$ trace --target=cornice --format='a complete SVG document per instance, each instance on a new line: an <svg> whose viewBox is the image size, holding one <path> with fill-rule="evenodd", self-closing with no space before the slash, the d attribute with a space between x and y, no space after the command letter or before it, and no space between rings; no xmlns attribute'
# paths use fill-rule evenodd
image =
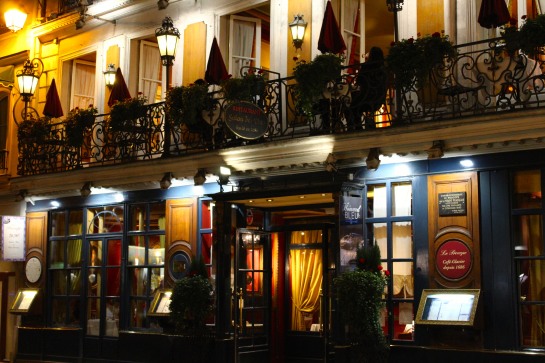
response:
<svg viewBox="0 0 545 363"><path fill-rule="evenodd" d="M233 180L249 178L263 178L324 171L324 162L329 153L334 153L339 169L363 167L370 148L378 147L383 155L404 155L408 161L426 159L434 140L441 140L444 144L444 158L458 156L528 150L545 148L545 127L541 109L531 109L522 111L445 121L409 124L392 128L351 133L326 135L264 143L183 156L148 160L126 164L85 168L68 172L11 178L7 189L0 190L0 199L11 198L20 190L27 190L30 195L76 195L83 184L89 180L96 186L115 188L147 189L155 187L165 172L172 172L176 178L192 179L197 169L202 168L213 174L220 165L229 165L233 170Z"/></svg>

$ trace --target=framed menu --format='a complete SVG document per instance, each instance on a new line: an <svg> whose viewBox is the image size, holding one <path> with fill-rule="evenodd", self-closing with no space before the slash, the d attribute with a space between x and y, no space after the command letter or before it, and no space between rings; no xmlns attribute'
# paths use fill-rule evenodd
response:
<svg viewBox="0 0 545 363"><path fill-rule="evenodd" d="M480 289L424 289L421 297L417 314L415 321L416 324L443 325L450 325L473 326L477 309L480 293Z"/></svg>
<svg viewBox="0 0 545 363"><path fill-rule="evenodd" d="M35 301L37 296L39 292L39 288L25 288L23 289L19 289L15 299L9 312L16 314L21 314L28 313L30 310L34 301Z"/></svg>
<svg viewBox="0 0 545 363"><path fill-rule="evenodd" d="M148 316L166 316L170 315L170 305L172 290L168 289L160 289L155 293L154 298L151 304L148 312Z"/></svg>

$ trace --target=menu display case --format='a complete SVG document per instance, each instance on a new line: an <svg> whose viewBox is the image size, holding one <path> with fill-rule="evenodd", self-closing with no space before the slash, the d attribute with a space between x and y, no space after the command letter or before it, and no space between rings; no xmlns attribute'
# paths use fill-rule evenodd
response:
<svg viewBox="0 0 545 363"><path fill-rule="evenodd" d="M476 313L479 301L480 289L423 289L415 322L417 324L440 325L474 326Z"/></svg>

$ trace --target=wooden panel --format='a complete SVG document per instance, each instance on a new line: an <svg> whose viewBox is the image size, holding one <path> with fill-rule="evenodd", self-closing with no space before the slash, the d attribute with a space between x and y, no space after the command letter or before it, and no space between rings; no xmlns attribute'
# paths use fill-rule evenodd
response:
<svg viewBox="0 0 545 363"><path fill-rule="evenodd" d="M423 36L432 34L435 32L440 32L445 29L444 18L444 0L418 0L417 7L417 31Z"/></svg>
<svg viewBox="0 0 545 363"><path fill-rule="evenodd" d="M477 174L473 172L428 176L428 217L430 288L480 288L480 252L478 182ZM465 195L465 206L462 213L439 212L440 194L447 195ZM470 256L464 256L469 258L470 266L464 263L456 251L445 248L454 241L454 245L468 249ZM461 270L467 269L467 273L458 277L447 276L452 272L455 276L457 271L439 271L438 266L445 266L445 264ZM446 257L435 258L439 250L444 253Z"/></svg>
<svg viewBox="0 0 545 363"><path fill-rule="evenodd" d="M203 21L198 23L191 24L184 30L184 50L183 59L185 60L183 63L183 85L188 85L199 79L204 79L204 77L206 66L206 25ZM175 80L172 84L176 84Z"/></svg>
<svg viewBox="0 0 545 363"><path fill-rule="evenodd" d="M27 213L26 218L26 256L25 267L26 269L26 264L30 258L35 257L41 262L41 274L39 279L36 283L31 283L25 279L26 285L32 287L44 287L46 279L46 265L44 256L46 255L47 235L47 212L34 212L32 213Z"/></svg>
<svg viewBox="0 0 545 363"><path fill-rule="evenodd" d="M167 200L166 205L166 228L165 232L166 240L166 268L169 269L171 265L171 260L174 254L178 252L184 252L190 257L196 253L197 249L197 225L198 221L197 214L197 202L196 198L184 198L186 199ZM173 280L171 272L165 273L166 281L166 286L172 286Z"/></svg>
<svg viewBox="0 0 545 363"><path fill-rule="evenodd" d="M35 212L31 213L28 213L26 217L26 249L27 259L33 254L37 253L41 256L45 255L45 249L47 238L47 212Z"/></svg>

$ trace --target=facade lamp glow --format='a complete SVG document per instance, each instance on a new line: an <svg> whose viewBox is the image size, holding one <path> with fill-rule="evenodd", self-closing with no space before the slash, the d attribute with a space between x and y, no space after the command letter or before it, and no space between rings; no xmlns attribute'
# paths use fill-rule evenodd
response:
<svg viewBox="0 0 545 363"><path fill-rule="evenodd" d="M306 27L308 23L304 21L302 14L298 14L294 16L294 19L289 25L292 37L293 43L296 49L300 49L302 45Z"/></svg>
<svg viewBox="0 0 545 363"><path fill-rule="evenodd" d="M27 16L27 14L15 9L12 9L5 12L4 15L6 27L12 31L12 32L16 32L22 29L24 26Z"/></svg>
<svg viewBox="0 0 545 363"><path fill-rule="evenodd" d="M115 82L116 71L115 66L114 64L109 64L108 68L103 72L105 80L105 83L107 87L112 88Z"/></svg>

